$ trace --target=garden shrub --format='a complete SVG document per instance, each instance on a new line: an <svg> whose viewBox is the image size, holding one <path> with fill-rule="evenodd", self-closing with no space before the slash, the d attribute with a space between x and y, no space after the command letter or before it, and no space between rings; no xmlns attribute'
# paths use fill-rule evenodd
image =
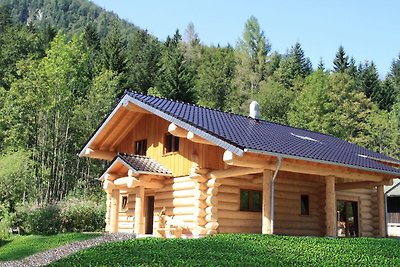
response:
<svg viewBox="0 0 400 267"><path fill-rule="evenodd" d="M71 231L75 232L90 231L102 231L104 228L105 209L105 205L100 205L93 201L87 200L70 199L61 203L62 207L62 212L61 214L63 231L71 232Z"/></svg>
<svg viewBox="0 0 400 267"><path fill-rule="evenodd" d="M35 205L21 205L17 206L15 215L13 219L13 226L19 229L21 233L36 234L53 234L63 232L101 231L103 231L105 224L104 220L105 216L105 205L104 200L99 204L91 200L69 199L57 203L40 207Z"/></svg>
<svg viewBox="0 0 400 267"><path fill-rule="evenodd" d="M0 239L4 239L8 238L10 234L9 231L11 227L11 216L8 211L8 207L5 205L1 203L0 204Z"/></svg>

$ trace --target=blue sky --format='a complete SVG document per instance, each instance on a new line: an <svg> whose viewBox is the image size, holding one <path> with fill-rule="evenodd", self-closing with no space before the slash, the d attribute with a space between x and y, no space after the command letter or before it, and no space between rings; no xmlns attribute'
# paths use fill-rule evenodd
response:
<svg viewBox="0 0 400 267"><path fill-rule="evenodd" d="M246 20L252 15L257 18L262 29L272 45L272 49L284 53L297 41L301 43L306 54L311 60L315 68L321 56L327 68L331 68L333 59L338 49L339 45L343 45L347 54L354 57L357 63L367 60L374 61L382 78L389 71L392 60L398 57L400 50L400 1L342 0L329 1L323 0L289 0L285 1L249 0L245 1L209 0L194 1L186 0L155 1L119 0L93 0L93 2L109 11L113 11L121 17L150 32L161 40L165 40L168 35L173 35L177 28L183 33L189 23L193 22L203 44L225 45L230 44L234 46L242 34Z"/></svg>

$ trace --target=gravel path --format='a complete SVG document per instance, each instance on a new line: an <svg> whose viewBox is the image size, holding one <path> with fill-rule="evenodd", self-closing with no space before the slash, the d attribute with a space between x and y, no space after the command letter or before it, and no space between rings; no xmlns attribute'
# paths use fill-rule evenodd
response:
<svg viewBox="0 0 400 267"><path fill-rule="evenodd" d="M103 243L109 242L126 240L134 238L135 236L131 234L106 234L99 237L92 239L70 243L44 252L38 253L21 260L15 261L10 261L0 262L0 266L9 267L16 267L39 266L44 266L76 252L80 250L96 246Z"/></svg>

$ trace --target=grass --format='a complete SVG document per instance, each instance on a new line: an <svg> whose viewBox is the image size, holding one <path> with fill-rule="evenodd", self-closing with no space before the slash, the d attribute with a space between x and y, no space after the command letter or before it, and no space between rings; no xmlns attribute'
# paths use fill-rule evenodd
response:
<svg viewBox="0 0 400 267"><path fill-rule="evenodd" d="M97 234L69 233L65 233L67 234L62 234L45 236L35 235L19 236L15 236L8 240L0 240L0 261L17 260L21 259L36 253L41 252L69 243L76 241L90 239L99 235Z"/></svg>
<svg viewBox="0 0 400 267"><path fill-rule="evenodd" d="M240 235L227 234L207 237L200 239L163 239L153 238L139 239L106 244L79 252L52 264L51 266L159 266L400 266L400 240L371 238L341 239L309 237L269 236L238 234Z"/></svg>

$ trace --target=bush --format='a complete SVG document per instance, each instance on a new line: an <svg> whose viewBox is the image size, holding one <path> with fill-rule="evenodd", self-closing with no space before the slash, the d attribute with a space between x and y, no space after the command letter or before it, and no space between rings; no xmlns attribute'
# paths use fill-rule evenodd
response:
<svg viewBox="0 0 400 267"><path fill-rule="evenodd" d="M87 200L71 199L60 204L63 206L61 215L63 231L71 232L92 231L103 231L105 224L104 220L105 216L105 204L100 205L93 201Z"/></svg>
<svg viewBox="0 0 400 267"><path fill-rule="evenodd" d="M104 220L105 214L105 203L98 204L94 201L88 200L70 199L41 207L34 205L21 205L16 208L16 213L13 222L13 226L20 229L21 233L36 234L53 234L63 232L101 231L104 229L105 224Z"/></svg>
<svg viewBox="0 0 400 267"><path fill-rule="evenodd" d="M8 211L8 207L5 205L1 203L0 204L0 239L7 239L10 235L9 231L11 227L11 216Z"/></svg>

